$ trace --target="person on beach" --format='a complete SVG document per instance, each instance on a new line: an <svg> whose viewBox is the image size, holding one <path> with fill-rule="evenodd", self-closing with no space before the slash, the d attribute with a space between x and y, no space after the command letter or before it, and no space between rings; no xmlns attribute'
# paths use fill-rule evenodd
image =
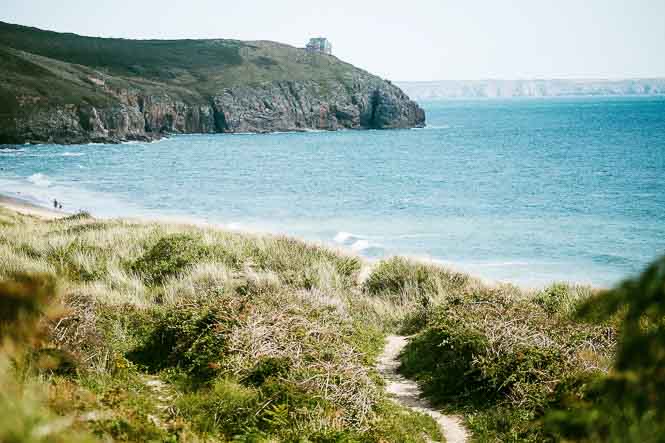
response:
<svg viewBox="0 0 665 443"><path fill-rule="evenodd" d="M53 205L54 209L58 209L59 204L57 200L58 199L54 199L53 201Z"/></svg>

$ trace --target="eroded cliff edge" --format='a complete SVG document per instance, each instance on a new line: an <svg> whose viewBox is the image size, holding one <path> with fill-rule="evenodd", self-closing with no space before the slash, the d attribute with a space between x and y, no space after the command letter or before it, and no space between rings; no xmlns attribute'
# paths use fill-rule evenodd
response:
<svg viewBox="0 0 665 443"><path fill-rule="evenodd" d="M300 49L272 42L244 42L225 40L138 41L84 37L0 23L0 143L59 143L118 142L130 140L148 140L174 133L216 133L359 129L386 129L419 127L425 124L425 112L395 85L329 55L308 53Z"/></svg>

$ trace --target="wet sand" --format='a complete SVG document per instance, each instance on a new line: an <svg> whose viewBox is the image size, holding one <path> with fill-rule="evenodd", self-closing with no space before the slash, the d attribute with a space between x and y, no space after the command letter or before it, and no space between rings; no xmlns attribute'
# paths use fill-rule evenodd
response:
<svg viewBox="0 0 665 443"><path fill-rule="evenodd" d="M7 196L0 194L0 206L14 211L21 214L34 216L45 219L55 219L65 217L71 214L61 210L50 209L19 198Z"/></svg>

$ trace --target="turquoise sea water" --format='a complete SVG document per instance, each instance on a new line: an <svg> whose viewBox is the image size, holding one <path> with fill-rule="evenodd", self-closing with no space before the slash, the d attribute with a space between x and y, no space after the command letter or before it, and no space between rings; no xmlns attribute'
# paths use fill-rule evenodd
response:
<svg viewBox="0 0 665 443"><path fill-rule="evenodd" d="M492 280L505 280L538 287L555 279L608 286L642 269L644 265L665 251L665 97L655 98L590 98L425 102L429 127L417 130L320 132L259 135L179 135L156 143L133 143L120 145L28 146L0 150L0 192L48 204L56 197L67 210L85 209L102 216L130 215L186 217L239 229L284 233L350 249L370 258L401 254L439 261Z"/></svg>

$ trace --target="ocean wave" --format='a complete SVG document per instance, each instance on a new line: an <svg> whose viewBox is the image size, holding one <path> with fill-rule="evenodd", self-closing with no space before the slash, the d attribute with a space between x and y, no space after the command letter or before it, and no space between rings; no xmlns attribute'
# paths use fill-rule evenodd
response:
<svg viewBox="0 0 665 443"><path fill-rule="evenodd" d="M232 222L225 225L226 228L233 231L242 231L246 228L240 223L236 222Z"/></svg>
<svg viewBox="0 0 665 443"><path fill-rule="evenodd" d="M450 129L450 126L448 125L427 125L424 127L416 128L412 128L412 130L418 130L422 131L423 130L435 130Z"/></svg>
<svg viewBox="0 0 665 443"><path fill-rule="evenodd" d="M48 176L44 174L40 173L35 173L37 174L32 174L31 176L27 177L27 181L39 187L49 187L52 183Z"/></svg>
<svg viewBox="0 0 665 443"><path fill-rule="evenodd" d="M168 141L172 139L172 137L168 136L170 137L164 137L157 139L152 140L147 143L149 144L154 144L163 142ZM198 135L210 135L208 134L195 134Z"/></svg>
<svg viewBox="0 0 665 443"><path fill-rule="evenodd" d="M371 247L370 242L366 240L361 239L355 241L350 245L350 249L356 252L360 252L368 249Z"/></svg>
<svg viewBox="0 0 665 443"><path fill-rule="evenodd" d="M357 237L356 236L348 232L341 231L336 234L333 240L337 243L344 244L348 242L352 239Z"/></svg>
<svg viewBox="0 0 665 443"><path fill-rule="evenodd" d="M68 152L70 151L62 152L49 152L51 153L40 152L42 153L30 151L26 152L24 149L20 149L16 150L11 149L6 151L0 149L0 153L5 153L10 154L17 153L21 153L23 157L41 158L64 157L77 157L85 155L85 153L79 152Z"/></svg>
<svg viewBox="0 0 665 443"><path fill-rule="evenodd" d="M25 152L25 149L23 148L0 148L0 153L8 153L13 154L18 153Z"/></svg>
<svg viewBox="0 0 665 443"><path fill-rule="evenodd" d="M382 255L384 250L382 246L371 241L367 237L358 235L349 232L341 231L334 236L333 241L336 244L344 246L354 252L358 253L374 255Z"/></svg>
<svg viewBox="0 0 665 443"><path fill-rule="evenodd" d="M468 266L485 267L494 267L517 266L529 266L532 264L528 262L514 261L507 261L503 262L498 262L476 263L469 263Z"/></svg>

